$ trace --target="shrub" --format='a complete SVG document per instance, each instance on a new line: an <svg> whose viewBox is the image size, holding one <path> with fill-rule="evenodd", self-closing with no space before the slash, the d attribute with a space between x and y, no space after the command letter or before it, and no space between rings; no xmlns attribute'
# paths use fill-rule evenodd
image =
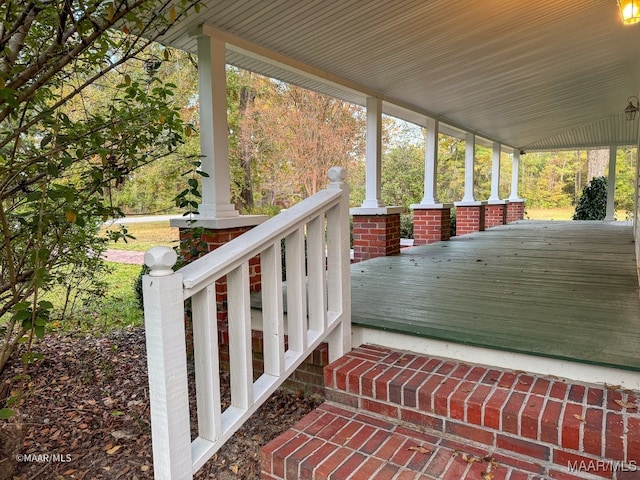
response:
<svg viewBox="0 0 640 480"><path fill-rule="evenodd" d="M450 236L452 237L456 236L456 212L453 208L451 211L450 218Z"/></svg>
<svg viewBox="0 0 640 480"><path fill-rule="evenodd" d="M400 218L401 225L400 228L400 238L413 239L414 237L414 231L413 214L402 214Z"/></svg>
<svg viewBox="0 0 640 480"><path fill-rule="evenodd" d="M606 215L607 193L607 181L605 177L594 177L583 189L582 194L577 205L573 216L573 220L603 220Z"/></svg>

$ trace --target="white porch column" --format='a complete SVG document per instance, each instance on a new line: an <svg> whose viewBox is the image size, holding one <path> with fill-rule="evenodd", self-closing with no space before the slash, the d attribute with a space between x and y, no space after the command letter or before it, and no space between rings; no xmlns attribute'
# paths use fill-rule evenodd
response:
<svg viewBox="0 0 640 480"><path fill-rule="evenodd" d="M202 160L202 170L210 176L202 178L202 202L199 208L200 218L221 218L238 216L240 214L230 200L230 174L228 148L225 42L205 35L199 35L198 40L198 63L200 118L200 136Z"/></svg>
<svg viewBox="0 0 640 480"><path fill-rule="evenodd" d="M461 201L465 203L475 202L474 193L474 169L475 147L475 135L471 133L466 133L465 160L465 190L464 197Z"/></svg>
<svg viewBox="0 0 640 480"><path fill-rule="evenodd" d="M427 118L426 123L425 167L424 184L424 196L421 202L424 205L434 205L438 202L436 198L437 180L438 143L438 138L439 122L437 119Z"/></svg>
<svg viewBox="0 0 640 480"><path fill-rule="evenodd" d="M616 168L616 164L617 146L611 144L609 154L609 162L607 184L607 200L605 221L615 221L615 208L614 204L615 200Z"/></svg>
<svg viewBox="0 0 640 480"><path fill-rule="evenodd" d="M499 194L500 172L501 143L494 142L493 145L492 170L491 179L491 194L488 200L491 202L500 200Z"/></svg>
<svg viewBox="0 0 640 480"><path fill-rule="evenodd" d="M519 172L520 151L514 149L513 153L512 162L512 169L511 192L509 198L510 201L517 201L521 200L518 194Z"/></svg>
<svg viewBox="0 0 640 480"><path fill-rule="evenodd" d="M382 157L381 132L382 128L382 99L368 96L366 103L366 158L365 199L361 206L364 208L374 208L385 207L381 199L381 179Z"/></svg>

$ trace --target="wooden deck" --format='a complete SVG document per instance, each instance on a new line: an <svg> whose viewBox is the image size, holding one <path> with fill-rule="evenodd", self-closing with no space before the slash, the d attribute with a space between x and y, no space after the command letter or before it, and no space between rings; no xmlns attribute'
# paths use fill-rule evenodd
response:
<svg viewBox="0 0 640 480"><path fill-rule="evenodd" d="M431 245L406 249L399 256L377 258L352 265L352 319L354 325L463 344L640 372L640 301L635 263L632 228L628 223L524 221Z"/></svg>

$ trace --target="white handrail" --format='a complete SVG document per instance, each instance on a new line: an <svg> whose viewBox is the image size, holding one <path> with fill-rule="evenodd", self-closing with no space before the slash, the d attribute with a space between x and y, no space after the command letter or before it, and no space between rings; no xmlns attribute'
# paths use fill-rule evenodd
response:
<svg viewBox="0 0 640 480"><path fill-rule="evenodd" d="M345 171L335 166L329 172L330 183L327 189L307 199L174 273L172 269L177 257L174 251L165 247L154 247L144 255L151 272L143 278L145 322L149 374L154 475L156 479L189 479L290 375L321 342L329 342L329 360L337 359L350 349L351 335L348 190L344 183ZM215 282L223 276L227 277L227 287L231 405L223 411L220 398ZM264 373L254 382L252 363L249 261L258 255L260 259L262 288L264 356ZM197 438L191 443L184 315L184 301L191 298L192 307L198 429ZM287 350L284 339L284 310L282 288L281 243L285 243L287 294L287 331L289 338Z"/></svg>

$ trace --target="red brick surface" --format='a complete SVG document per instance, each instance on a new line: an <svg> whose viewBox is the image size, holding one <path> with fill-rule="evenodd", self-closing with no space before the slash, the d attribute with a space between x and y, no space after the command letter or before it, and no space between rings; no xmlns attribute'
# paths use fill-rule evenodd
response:
<svg viewBox="0 0 640 480"><path fill-rule="evenodd" d="M190 260L210 252L238 237L252 228L252 226L224 229L205 229L199 238L193 238L193 229L185 228L179 228L179 236L181 248L181 255ZM227 317L227 285L226 276L216 282L216 298L217 316L219 321L226 321ZM261 290L261 269L259 255L249 260L250 286L250 290L253 292ZM198 254L193 256L190 249L197 248L193 245L197 245Z"/></svg>
<svg viewBox="0 0 640 480"><path fill-rule="evenodd" d="M506 224L506 215L507 213L506 204L488 204L485 208L485 227L486 229Z"/></svg>
<svg viewBox="0 0 640 480"><path fill-rule="evenodd" d="M265 448L262 457L263 478L296 478L293 473L307 472L313 475L298 478L410 478L453 479L480 478L482 462L465 462L462 455L493 455L499 466L493 473L495 479L537 480L548 479L570 480L604 478L616 480L640 479L640 415L637 408L623 408L619 403L637 405L639 401L633 392L620 390L612 391L597 385L583 385L554 378L468 365L447 360L418 356L365 345L325 368L328 392L335 391L338 383L350 389L351 408L325 404L302 421L283 440L276 440ZM277 459L283 452L292 457L290 476L277 476L288 463ZM326 445L333 446L330 455L325 450L319 464L311 450L319 451ZM342 476L348 471L361 473L356 476ZM362 376L359 382L353 379L357 371Z"/></svg>
<svg viewBox="0 0 640 480"><path fill-rule="evenodd" d="M422 245L449 240L451 235L451 208L439 208L437 209L415 209L413 213L414 228L413 232L414 236L414 245Z"/></svg>
<svg viewBox="0 0 640 480"><path fill-rule="evenodd" d="M479 231L485 231L485 205L478 205L476 206L456 206L456 235L463 235Z"/></svg>
<svg viewBox="0 0 640 480"><path fill-rule="evenodd" d="M353 239L354 261L357 262L375 257L396 255L400 253L400 214L390 214L388 215L353 215Z"/></svg>
<svg viewBox="0 0 640 480"><path fill-rule="evenodd" d="M520 220L524 219L524 201L516 202L509 201L506 206L507 213L506 214L506 223L511 223Z"/></svg>

